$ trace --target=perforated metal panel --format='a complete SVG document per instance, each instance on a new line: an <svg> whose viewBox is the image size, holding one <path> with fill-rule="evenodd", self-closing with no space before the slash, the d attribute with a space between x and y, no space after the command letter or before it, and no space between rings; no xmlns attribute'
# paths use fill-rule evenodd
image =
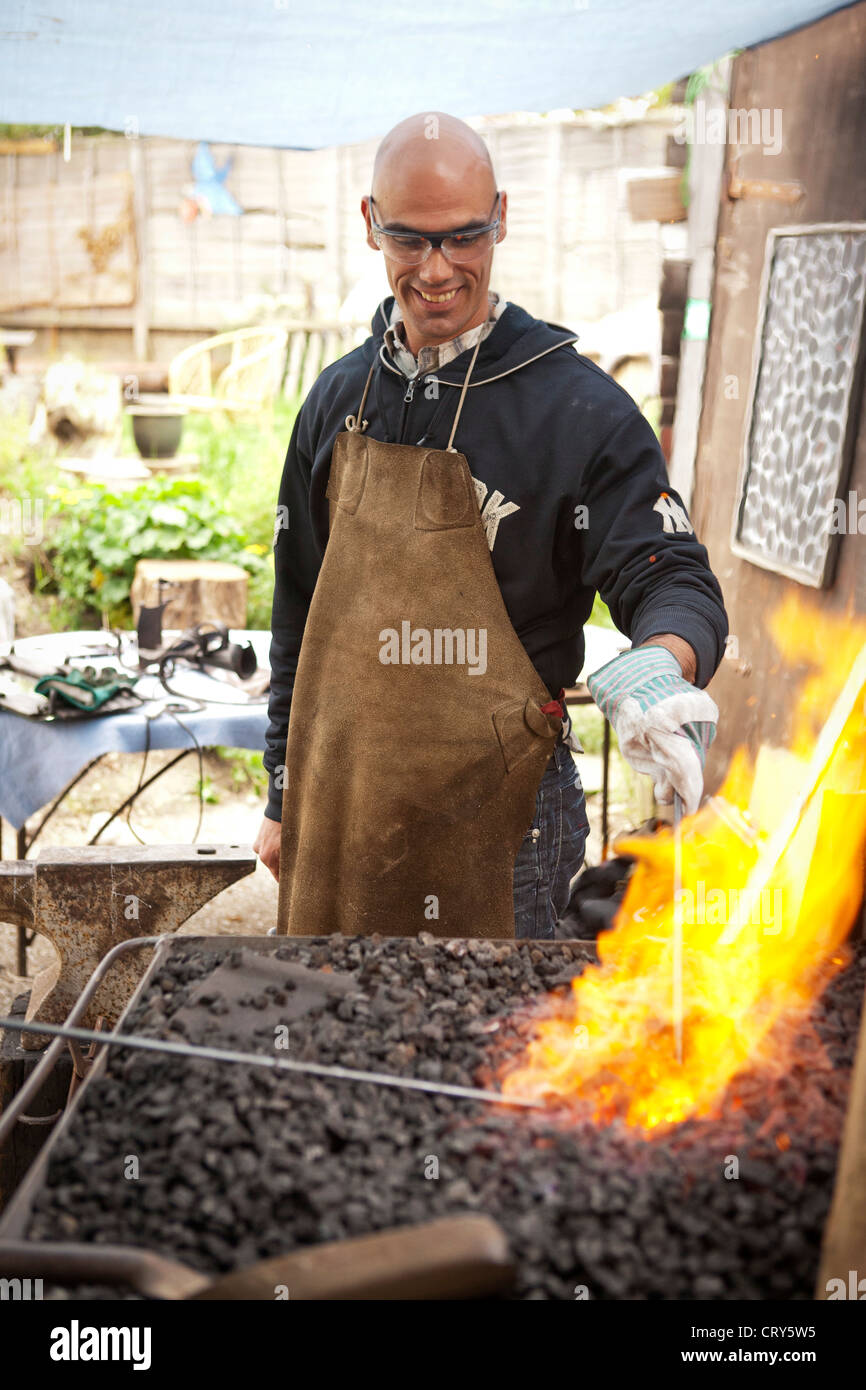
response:
<svg viewBox="0 0 866 1390"><path fill-rule="evenodd" d="M863 354L862 335L866 294L866 225L845 225L775 229L767 239L752 390L732 549L758 565L773 569L814 587L831 583L834 547L847 522L833 501L843 493L853 445Z"/></svg>

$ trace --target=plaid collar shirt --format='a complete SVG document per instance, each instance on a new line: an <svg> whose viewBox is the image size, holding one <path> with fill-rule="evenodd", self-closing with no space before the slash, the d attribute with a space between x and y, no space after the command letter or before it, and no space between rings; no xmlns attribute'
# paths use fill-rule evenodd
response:
<svg viewBox="0 0 866 1390"><path fill-rule="evenodd" d="M498 294L492 291L489 295L490 310L488 319L482 324L468 330L446 343L430 346L422 346L416 359L403 340L403 315L396 300L393 306L388 327L385 331L384 338L387 349L395 364L407 378L428 374L442 369L461 354L487 337L508 305Z"/></svg>

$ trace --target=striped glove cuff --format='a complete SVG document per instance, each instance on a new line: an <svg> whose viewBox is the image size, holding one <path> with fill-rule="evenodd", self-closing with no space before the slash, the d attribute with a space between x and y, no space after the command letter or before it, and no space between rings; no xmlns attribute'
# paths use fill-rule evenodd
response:
<svg viewBox="0 0 866 1390"><path fill-rule="evenodd" d="M650 645L635 648L618 656L588 678L587 686L593 699L617 732L623 707L628 701L630 714L646 715L658 706L665 706L667 710L675 709L678 702L675 698L687 695L693 697L703 694L683 678L677 658L664 647ZM693 745L703 767L707 751L716 733L715 721L708 720L682 722L680 729ZM716 709L709 697L705 697L708 712Z"/></svg>

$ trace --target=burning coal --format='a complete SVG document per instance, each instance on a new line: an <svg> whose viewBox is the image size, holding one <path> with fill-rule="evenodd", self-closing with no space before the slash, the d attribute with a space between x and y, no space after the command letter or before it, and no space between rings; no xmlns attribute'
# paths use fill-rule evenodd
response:
<svg viewBox="0 0 866 1390"><path fill-rule="evenodd" d="M510 1062L502 1083L505 1092L564 1100L603 1124L618 1116L649 1133L714 1110L737 1073L784 1066L784 1029L797 1026L818 994L848 959L842 947L862 901L866 844L866 625L801 608L791 599L776 614L771 630L784 664L810 668L798 700L790 750L764 748L753 765L742 749L735 756L721 792L682 824L682 892L674 899L674 835L618 842L618 851L635 856L637 864L612 931L599 938L600 963L573 980L568 1001L549 1001L525 1053ZM677 1061L674 1028L676 936L681 939L682 1061Z"/></svg>

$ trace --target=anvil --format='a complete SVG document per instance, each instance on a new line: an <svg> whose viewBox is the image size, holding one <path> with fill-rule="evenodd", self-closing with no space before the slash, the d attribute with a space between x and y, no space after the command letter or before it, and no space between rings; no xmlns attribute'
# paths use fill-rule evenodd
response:
<svg viewBox="0 0 866 1390"><path fill-rule="evenodd" d="M162 845L132 848L105 846L45 849L33 860L0 861L0 920L21 925L49 939L59 959L36 976L26 1015L28 1021L62 1023L102 957L116 944L131 937L159 935L172 932L223 889L254 870L257 860L252 849L235 845L208 846ZM153 953L148 950L120 962L102 983L82 1022L92 1028L100 1015L112 1026L122 1011ZM24 1032L21 1044L30 1051L45 1047L46 1037Z"/></svg>

